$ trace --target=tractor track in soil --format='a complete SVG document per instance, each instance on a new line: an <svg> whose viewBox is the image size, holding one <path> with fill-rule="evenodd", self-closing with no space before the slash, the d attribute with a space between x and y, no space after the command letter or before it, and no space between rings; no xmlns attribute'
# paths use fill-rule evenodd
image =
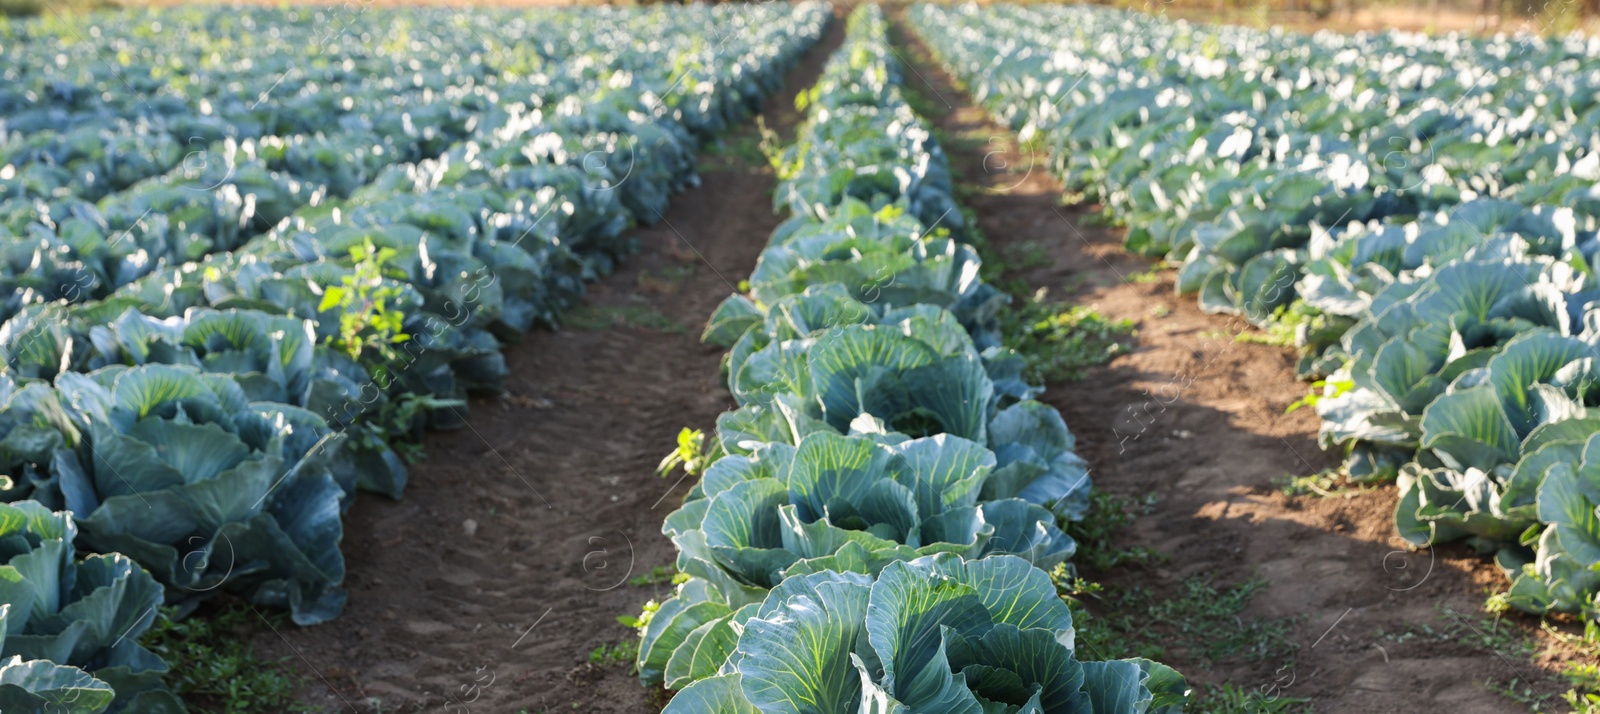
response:
<svg viewBox="0 0 1600 714"><path fill-rule="evenodd" d="M1180 592L1186 579L1200 578L1219 590L1261 578L1268 584L1247 601L1239 623L1274 620L1290 625L1284 645L1292 654L1255 661L1237 656L1209 662L1174 636L1162 659L1188 676L1192 685L1233 685L1266 702L1281 697L1308 698L1317 712L1394 712L1446 707L1459 714L1526 710L1483 684L1530 680L1537 694L1559 694L1567 687L1519 654L1467 644L1482 621L1485 594L1505 588L1494 562L1455 545L1411 553L1396 534L1392 519L1398 491L1390 485L1337 497L1287 496L1280 487L1285 477L1310 475L1338 464L1338 457L1317 446L1318 420L1312 409L1284 411L1310 388L1295 378L1293 350L1233 339L1251 327L1241 319L1201 313L1193 297L1176 295L1171 270L1131 280L1154 264L1121 248L1122 231L1093 220L1097 206L1067 205L1044 156L1019 148L1015 133L995 123L937 63L911 32L900 7L891 13L895 45L909 67L905 82L942 138L966 206L997 253L1041 256L1008 276L1048 290L1051 299L1095 307L1109 320L1130 319L1138 326L1132 349L1074 382L1051 386L1042 399L1061 410L1091 468L1095 488L1134 499L1155 493L1157 503L1116 537L1118 547L1145 546L1169 556L1158 564L1088 574L1109 592L1141 587L1170 596ZM1540 638L1534 618L1509 616L1498 625ZM1425 627L1468 634L1448 639L1395 635ZM1149 623L1159 632L1177 632L1184 623Z"/></svg>
<svg viewBox="0 0 1600 714"><path fill-rule="evenodd" d="M426 459L412 467L407 493L399 502L363 494L347 516L344 542L350 599L341 617L313 628L261 628L245 635L262 655L285 661L305 679L301 701L314 710L352 712L658 712L666 696L641 686L624 663L589 664L589 652L636 637L615 618L638 613L644 600L669 596L670 583L632 585L627 580L672 563L675 554L660 525L692 484L657 477L655 467L685 426L710 430L718 414L736 406L718 377L722 349L698 342L704 320L750 271L780 217L772 211L773 172L744 154L725 150L701 154L699 187L677 194L660 222L635 229L641 248L611 275L590 285L581 307L582 325L531 334L504 352L509 370L505 396L472 399L465 429L426 434ZM788 140L801 116L795 109L795 94L810 87L843 37L842 13L761 109L766 125ZM759 135L753 118L724 137L724 146L753 146Z"/></svg>

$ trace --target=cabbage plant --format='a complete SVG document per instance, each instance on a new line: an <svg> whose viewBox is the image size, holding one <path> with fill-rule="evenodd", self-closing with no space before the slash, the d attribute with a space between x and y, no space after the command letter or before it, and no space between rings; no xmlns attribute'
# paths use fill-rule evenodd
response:
<svg viewBox="0 0 1600 714"><path fill-rule="evenodd" d="M1455 262L1418 281L1394 284L1374 296L1374 315L1357 323L1340 341L1348 362L1329 379L1338 386L1316 406L1323 419L1322 439L1325 445L1413 448L1423 436L1423 414L1461 375L1486 366L1524 334L1542 333L1546 337L1527 344L1584 346L1582 341L1564 336L1569 316L1561 289L1533 263ZM1550 373L1532 378L1544 381L1558 376ZM1584 376L1575 374L1562 378L1563 383ZM1513 356L1499 360L1505 366ZM1564 367L1570 358L1552 367ZM1535 353L1522 359L1539 359Z"/></svg>
<svg viewBox="0 0 1600 714"><path fill-rule="evenodd" d="M1517 263L1539 266L1540 278L1527 274L1528 281L1545 283L1536 299L1548 305L1532 309L1520 308L1528 320L1569 335L1582 332L1586 304L1600 295L1600 290L1580 277L1587 269L1569 270L1575 266L1587 266L1600 248L1590 233L1577 231L1578 218L1571 209L1527 208L1508 201L1479 199L1406 223L1387 222L1359 223L1328 229L1315 228L1303 277L1295 286L1304 303L1325 319L1319 335L1303 335L1296 340L1304 353L1299 371L1304 375L1329 374L1356 353L1340 345L1341 339L1357 322L1386 310L1392 303L1426 287L1435 273L1457 262L1500 262L1513 257ZM1355 344L1357 350L1369 345Z"/></svg>
<svg viewBox="0 0 1600 714"><path fill-rule="evenodd" d="M123 554L92 555L78 562L73 544L77 531L71 512L53 511L33 501L0 504L0 634L0 707L7 711L42 711L92 714L104 711L165 713L185 711L162 681L168 665L137 642L154 621L163 599L161 586L146 571Z"/></svg>
<svg viewBox="0 0 1600 714"><path fill-rule="evenodd" d="M981 350L999 346L998 315L1010 298L980 278L982 262L973 247L947 237L934 237L897 202L873 211L866 203L852 198L840 203L825 221L798 215L784 222L774 233L750 277L749 297L733 296L724 307L729 311L745 307L745 303L768 306L817 284L835 283L846 288L854 299L883 308L921 304L942 307L954 314ZM714 315L705 340L731 347L740 334ZM741 314L754 314L746 308Z"/></svg>
<svg viewBox="0 0 1600 714"><path fill-rule="evenodd" d="M1550 504L1552 498L1574 503L1544 482L1569 476L1551 469L1556 462L1579 463L1583 443L1600 429L1588 411L1600 401L1600 379L1586 297L1563 280L1569 263L1468 260L1450 263L1413 282L1395 282L1372 295L1370 313L1345 334L1338 348L1350 360L1330 377L1316 408L1323 421L1322 442L1348 449L1347 469L1356 477L1379 478L1398 473L1400 493L1395 519L1400 535L1418 547L1469 537L1486 550L1495 550L1513 581L1512 605L1535 611L1593 612L1596 589L1593 579L1556 574L1570 559L1561 540L1553 535L1555 522L1571 522L1570 512Z"/></svg>
<svg viewBox="0 0 1600 714"><path fill-rule="evenodd" d="M913 437L947 434L987 446L997 457L996 485L1003 483L1003 497L1016 496L1046 506L1066 518L1079 518L1087 506L1089 485L1086 464L1071 451L1075 442L1058 412L1031 399L1038 391L1021 381L1015 357L994 348L979 354L965 329L951 313L930 304L887 309L857 301L839 284L822 284L784 298L746 329L728 356L729 386L742 407L718 418L718 441L728 453L749 454L746 442L798 444L808 434L818 431L846 433L859 423ZM726 303L709 329L726 329L735 318ZM760 312L750 312L744 320L756 319Z"/></svg>
<svg viewBox="0 0 1600 714"><path fill-rule="evenodd" d="M969 561L951 553L890 564L878 576L829 570L788 578L761 601L726 616L727 637L702 636L694 658L716 668L716 674L686 687L663 710L669 714L688 713L743 714L761 712L848 714L859 712L1030 712L1049 714L1072 712L1181 712L1187 699L1187 684L1174 670L1147 660L1083 661L1076 656L1071 614L1046 575L1019 558L1004 555Z"/></svg>
<svg viewBox="0 0 1600 714"><path fill-rule="evenodd" d="M112 304L94 314L68 313L57 308L30 309L0 328L0 340L31 348L10 352L1 351L22 374L50 373L64 365L86 371L112 366L179 365L233 378L250 402L275 402L300 407L354 437L333 465L335 478L348 496L358 487L399 498L408 474L402 461L373 431L369 423L355 419L365 411L381 411L387 402L365 369L349 357L318 344L317 323L253 310L192 308L179 315L160 320L128 307L113 318L108 313L120 305ZM90 318L109 317L103 324L90 324Z"/></svg>
<svg viewBox="0 0 1600 714"><path fill-rule="evenodd" d="M1518 609L1541 614L1551 612L1583 613L1591 618L1600 617L1600 419L1590 418L1557 423L1530 437L1524 448L1531 453L1518 463L1512 481L1525 508L1531 505L1540 524L1523 535L1523 544L1535 547L1531 561L1522 551L1503 551L1499 562L1512 575L1512 585L1506 596L1507 602ZM1533 488L1531 504L1527 504L1528 489Z"/></svg>
<svg viewBox="0 0 1600 714"><path fill-rule="evenodd" d="M0 706L14 711L53 711L68 714L99 714L108 710L115 698L115 692L111 686L78 668L54 663L47 660L24 660L18 655L0 661ZM0 622L8 618L8 606L0 606Z"/></svg>
<svg viewBox="0 0 1600 714"><path fill-rule="evenodd" d="M92 551L125 554L145 567L170 589L176 603L191 606L198 598L219 590L236 592L258 604L290 608L297 622L311 624L336 616L344 602L340 512L344 494L334 477L344 437L313 413L284 404L252 401L233 378L188 367L155 364L136 367L107 367L89 374L62 374L53 390L39 382L12 389L5 403L6 457L32 476L30 497L73 512L81 530L80 543Z"/></svg>
<svg viewBox="0 0 1600 714"><path fill-rule="evenodd" d="M877 573L888 564L937 553L955 553L971 559L993 554L1015 554L1035 567L1048 571L1074 554L1076 543L1057 528L1055 514L1040 505L995 493L1006 489L991 483L996 461L993 453L971 441L947 435L915 439L879 431L847 436L822 431L805 436L797 446L766 444L754 447L753 456L727 455L708 466L692 500L667 517L663 530L679 549L678 570L705 582L687 591L695 600L668 599L652 619L652 628L691 632L713 619L759 599L788 578L830 569ZM699 677L678 639L649 638L639 657L640 678L678 688Z"/></svg>
<svg viewBox="0 0 1600 714"><path fill-rule="evenodd" d="M1512 340L1477 369L1458 377L1425 407L1421 420L1420 460L1437 468L1411 466L1410 478L1403 478L1398 518L1401 534L1419 545L1471 534L1503 542L1515 542L1520 534L1539 520L1534 498L1548 464L1549 452L1525 466L1523 462L1559 433L1563 442L1588 427L1585 404L1600 396L1600 378L1589 346L1574 339L1546 333L1531 333ZM1469 494L1489 495L1487 501Z"/></svg>

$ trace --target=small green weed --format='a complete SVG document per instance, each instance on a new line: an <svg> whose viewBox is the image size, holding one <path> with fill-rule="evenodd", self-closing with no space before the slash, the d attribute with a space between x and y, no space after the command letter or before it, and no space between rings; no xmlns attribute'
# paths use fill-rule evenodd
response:
<svg viewBox="0 0 1600 714"><path fill-rule="evenodd" d="M1485 618L1475 613L1464 613L1449 606L1440 606L1440 622L1411 624L1399 630L1377 632L1378 637L1398 643L1415 640L1425 642L1457 642L1510 661L1529 663L1543 648L1532 634L1500 616L1510 610L1502 593L1490 597L1484 606L1492 615ZM1505 680L1487 678L1482 682L1485 688L1521 705L1531 712L1575 712L1579 714L1600 714L1600 666L1591 663L1600 658L1600 623L1589 622L1583 635L1572 635L1558 630L1547 621L1540 625L1550 635L1564 644L1577 649L1577 659L1562 665L1558 674L1572 686L1562 694L1542 690L1518 676Z"/></svg>
<svg viewBox="0 0 1600 714"><path fill-rule="evenodd" d="M1082 520L1064 524L1064 531L1078 543L1078 549L1073 559L1075 563L1102 572L1120 565L1147 565L1160 560L1161 554L1147 547L1119 548L1112 543L1112 535L1141 515L1149 514L1159 498L1153 492L1138 501L1104 491L1092 491L1089 511Z"/></svg>
<svg viewBox="0 0 1600 714"><path fill-rule="evenodd" d="M1354 318L1326 314L1298 299L1276 309L1268 321L1263 334L1250 333L1244 340L1285 347L1298 347L1302 356L1309 358L1314 355L1322 355L1329 348L1338 344L1345 333L1355 325Z"/></svg>
<svg viewBox="0 0 1600 714"><path fill-rule="evenodd" d="M687 263L679 265L673 265L653 270L647 269L640 272L636 278L636 283L642 293L657 295L668 295L677 294L686 282L696 274L698 263Z"/></svg>
<svg viewBox="0 0 1600 714"><path fill-rule="evenodd" d="M641 613L637 616L620 616L616 618L618 622L628 627L633 628L642 636L655 614L659 610L660 604L653 600L649 600L641 607Z"/></svg>
<svg viewBox="0 0 1600 714"><path fill-rule="evenodd" d="M340 278L340 284L324 286L318 312L334 311L338 318L338 332L324 340L328 346L351 357L366 368L375 386L387 393L410 366L414 354L402 354L398 348L412 339L404 330L405 314L395 306L403 295L401 285L406 275L390 263L398 253L390 247L378 248L369 238L349 251L353 272ZM410 464L422 459L423 451L419 438L421 418L428 411L465 405L462 401L441 399L400 390L402 394L395 400L383 402L380 412L350 432L354 438L378 447L387 443Z"/></svg>
<svg viewBox="0 0 1600 714"><path fill-rule="evenodd" d="M629 578L628 585L635 587L641 587L664 584L678 584L688 580L688 574L678 572L674 566L668 565L659 565L654 567L647 573Z"/></svg>
<svg viewBox="0 0 1600 714"><path fill-rule="evenodd" d="M1437 608L1441 618L1435 623L1422 622L1412 623L1396 631L1380 630L1375 636L1397 643L1403 643L1415 640L1423 642L1444 642L1455 641L1505 657L1527 660L1538 652L1539 647L1530 634L1496 614L1489 617L1479 617L1476 613L1468 614L1447 605L1442 605ZM1494 605L1488 607L1493 611Z"/></svg>
<svg viewBox="0 0 1600 714"><path fill-rule="evenodd" d="M423 415L434 410L467 406L464 400L445 399L407 392L387 403L379 417L380 430L387 435L387 441L397 454L410 464L419 463L425 455L419 427Z"/></svg>
<svg viewBox="0 0 1600 714"><path fill-rule="evenodd" d="M1500 681L1488 676L1482 683L1485 688L1525 707L1527 711L1537 713L1565 711L1554 707L1557 695L1551 692L1542 692L1534 686L1518 677L1513 677L1505 681ZM1571 711L1580 714L1590 714L1574 703Z"/></svg>
<svg viewBox="0 0 1600 714"><path fill-rule="evenodd" d="M353 274L341 277L340 285L325 287L318 308L319 313L334 310L338 317L339 331L327 339L329 346L369 366L369 371L384 369L398 358L395 346L411 339L403 330L404 314L394 306L402 294L400 281L405 275L387 264L398 254L393 248L376 248L369 238L363 245L352 248Z"/></svg>
<svg viewBox="0 0 1600 714"><path fill-rule="evenodd" d="M1268 327L1261 332L1247 330L1239 332L1234 339L1238 343L1257 344L1286 348L1295 346L1293 328L1285 328L1284 323L1269 323Z"/></svg>
<svg viewBox="0 0 1600 714"><path fill-rule="evenodd" d="M1191 704L1192 711L1204 714L1295 714L1312 712L1309 699L1282 696L1269 687L1266 691L1246 689L1232 684L1225 684L1220 687L1206 687L1197 694Z"/></svg>
<svg viewBox="0 0 1600 714"><path fill-rule="evenodd" d="M1009 245L1003 250L1005 266L1008 270L1026 270L1038 267L1049 266L1052 262L1048 251L1040 240L1026 240Z"/></svg>
<svg viewBox="0 0 1600 714"><path fill-rule="evenodd" d="M611 645L602 644L591 652L588 657L588 663L599 665L631 665L637 660L639 651L639 639L630 638Z"/></svg>
<svg viewBox="0 0 1600 714"><path fill-rule="evenodd" d="M1294 347L1294 341L1293 332L1285 335L1277 329L1281 325L1273 323L1267 331L1262 332L1244 331L1235 336L1235 341L1250 344L1258 344L1279 347Z"/></svg>
<svg viewBox="0 0 1600 714"><path fill-rule="evenodd" d="M1124 277L1124 282L1135 284L1148 284L1158 282L1166 271L1159 263L1144 271L1130 274Z"/></svg>
<svg viewBox="0 0 1600 714"><path fill-rule="evenodd" d="M738 132L717 141L707 148L705 153L708 157L721 159L733 164L760 168L768 165L768 155L762 148L763 137L760 133Z"/></svg>
<svg viewBox="0 0 1600 714"><path fill-rule="evenodd" d="M1338 396L1347 392L1355 386L1355 382L1348 380L1339 381L1329 380L1319 380L1312 383L1311 387L1306 396L1291 404L1285 409L1285 413L1290 413L1304 407L1310 407L1314 409L1320 399ZM1330 384L1333 388L1333 392L1329 394L1326 389Z"/></svg>
<svg viewBox="0 0 1600 714"><path fill-rule="evenodd" d="M1280 489L1284 494L1292 496L1316 495L1326 498L1352 498L1372 488L1363 484L1354 484L1345 479L1336 471L1323 471L1318 473L1306 476L1287 475L1278 481Z"/></svg>
<svg viewBox="0 0 1600 714"><path fill-rule="evenodd" d="M665 477L681 466L688 475L698 475L711 463L710 456L705 450L706 436L703 431L684 427L678 434L676 447L661 460L656 470L659 476Z"/></svg>
<svg viewBox="0 0 1600 714"><path fill-rule="evenodd" d="M1070 599L1081 645L1094 659L1144 657L1160 661L1171 659L1167 653L1176 648L1191 657L1214 661L1229 657L1242 657L1252 662L1273 659L1289 662L1296 647L1287 637L1294 618L1265 619L1245 618L1240 615L1254 594L1266 586L1266 580L1254 579L1235 586L1219 588L1198 577L1185 580L1174 595L1160 594L1142 585L1111 594L1090 593L1102 606L1096 614Z"/></svg>
<svg viewBox="0 0 1600 714"><path fill-rule="evenodd" d="M1007 346L1022 354L1027 361L1029 379L1051 382L1071 381L1083 378L1088 368L1103 364L1129 348L1128 341L1136 331L1132 320L1108 320L1093 307L1048 302L1046 289L1041 288L1019 308L1003 313L1001 330Z"/></svg>
<svg viewBox="0 0 1600 714"><path fill-rule="evenodd" d="M679 334L688 334L687 328L651 307L646 305L606 306L601 307L585 305L574 308L565 314L563 320L565 325L573 329L589 331L609 329L621 327L635 327Z"/></svg>
<svg viewBox="0 0 1600 714"><path fill-rule="evenodd" d="M260 712L312 712L296 702L296 694L301 686L300 678L283 663L288 659L273 661L258 656L243 635L259 630L269 623L274 627L289 626L280 613L259 614L247 605L235 602L197 616L175 621L170 607L162 611L142 644L166 661L170 667L167 680L172 689L189 703L191 709L226 714L254 714Z"/></svg>
<svg viewBox="0 0 1600 714"><path fill-rule="evenodd" d="M1537 642L1524 630L1497 616L1478 619L1474 624L1472 617L1449 606L1442 606L1440 610L1446 618L1445 632L1448 637L1487 651L1524 660L1532 658L1540 650Z"/></svg>
<svg viewBox="0 0 1600 714"><path fill-rule="evenodd" d="M1571 689L1561 695L1562 701L1578 714L1600 714L1600 663L1600 627L1600 620L1586 620L1583 635L1574 635L1560 631L1548 622L1540 623L1543 630L1565 645L1575 649L1576 658L1562 664L1559 675L1571 685Z"/></svg>
<svg viewBox="0 0 1600 714"><path fill-rule="evenodd" d="M1111 207L1105 207L1097 212L1085 212L1077 217L1078 222L1085 227L1102 227L1113 228L1123 226L1123 220ZM1070 193L1063 195L1064 203L1068 205L1083 204L1091 204L1099 200L1098 196L1086 191L1079 193Z"/></svg>

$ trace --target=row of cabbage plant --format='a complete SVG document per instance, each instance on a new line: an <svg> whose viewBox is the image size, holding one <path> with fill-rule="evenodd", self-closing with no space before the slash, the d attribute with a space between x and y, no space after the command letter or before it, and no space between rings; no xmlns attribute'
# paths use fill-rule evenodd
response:
<svg viewBox="0 0 1600 714"><path fill-rule="evenodd" d="M822 31L830 14L814 3L691 9L671 26L652 26L658 11L624 13L630 35L676 34L653 55L607 70L573 59L585 71L547 69L551 75L587 76L585 87L542 106L538 90L527 103L504 100L437 159L393 165L348 197L302 208L276 228L237 250L151 272L103 300L26 308L0 330L6 369L0 376L0 454L7 478L4 500L49 513L78 529L77 546L144 566L137 573L166 587L164 603L186 609L216 592L233 592L258 605L288 608L297 623L312 624L336 616L344 604L341 514L359 486L398 497L406 469L386 443L396 405L403 425L422 425L415 411L470 390L494 390L505 373L500 344L539 324L551 324L591 278L628 252L627 225L658 216L671 192L695 181L693 157L699 139L750 112ZM78 690L114 688L113 710L149 711L116 670L92 684L104 668L138 664L140 672L165 669L155 658L111 652L147 627L156 605L140 608L104 641L89 639L69 658L30 648L28 636L102 627L68 611L70 582L39 583L68 589L32 602L29 620L13 610L3 653L28 656L0 679L52 701L101 712L105 703ZM388 357L349 347L351 314L363 311L397 331ZM595 13L595 34L612 33L618 12ZM386 334L372 324L358 325L353 337L370 342ZM23 582L34 578L25 560L13 560ZM51 662L84 669L76 675L46 666ZM711 43L707 32L731 33Z"/></svg>
<svg viewBox="0 0 1600 714"><path fill-rule="evenodd" d="M79 40L84 29L43 22L21 24L6 59L16 88L31 101L5 112L0 150L0 221L8 232L5 284L12 289L0 315L7 316L25 304L97 299L150 271L237 247L303 206L348 195L387 166L434 157L463 138L496 99L492 90L508 77L490 63L476 36L440 23L407 29L404 42L385 43L373 54L326 47L342 63L315 62L326 17L306 12L247 14L218 22L219 13L184 11L95 17L87 32L109 39L126 65L108 73L105 63L58 65L49 58L85 56L100 49ZM210 56L226 47L228 63Z"/></svg>
<svg viewBox="0 0 1600 714"><path fill-rule="evenodd" d="M28 304L97 299L147 273L236 248L302 207L349 195L397 164L414 163L538 112L587 141L576 151L595 172L590 184L627 176L615 190L630 208L659 199L660 186L627 173L632 146L614 147L596 131L617 131L641 94L661 98L646 114L668 115L680 143L726 123L730 103L707 103L696 87L707 82L748 84L761 75L730 77L692 31L708 22L723 22L727 32L742 32L736 16L704 10L671 13L660 8L629 13L552 10L531 14L494 11L454 18L441 9L398 14L370 9L393 29L368 52L355 37L324 37L329 9L263 11L235 19L187 10L98 18L89 32L112 38L128 55L127 66L108 74L96 61L58 67L53 58L87 55L97 47L45 41L82 37L80 30L27 23L8 72L34 101L0 117L0 233L6 253L0 262L1 318ZM664 35L647 37L628 31L636 23L664 28ZM564 106L580 108L578 121L555 122ZM217 71L217 62L210 57L223 46L232 61ZM625 89L618 103L603 96L612 89ZM302 63L286 64L315 47Z"/></svg>
<svg viewBox="0 0 1600 714"><path fill-rule="evenodd" d="M0 147L0 238L5 241L0 263L0 287L7 289L0 316L8 318L26 305L100 299L151 272L236 248L279 224L298 209L349 196L389 166L436 157L453 143L465 140L494 95L472 84L445 88L444 99L430 98L431 90L407 94L378 109L368 127L334 127L317 134L195 141L186 148L169 136L161 146L136 145L109 148L79 135L92 132L86 127L61 136L28 136L25 142L44 146ZM432 106L451 112L426 138L401 118ZM114 129L95 129L111 144L129 141ZM384 96L382 89L366 89L361 95Z"/></svg>
<svg viewBox="0 0 1600 714"><path fill-rule="evenodd" d="M1600 159L1589 143L1600 121L1594 86L1600 79L1600 44L1588 37L1554 41L1528 36L1479 40L1400 33L1310 35L1174 22L1137 13L1068 6L925 7L913 11L913 22L986 107L1050 152L1050 164L1069 186L1098 198L1129 226L1128 247L1181 265L1184 292L1196 291L1207 309L1239 313L1260 324L1296 296L1293 286L1304 263L1319 256L1309 247L1318 226L1335 233L1376 220L1429 217L1474 199L1506 199L1523 206L1592 202ZM1140 38L1132 47L1105 41L1114 35Z"/></svg>
<svg viewBox="0 0 1600 714"><path fill-rule="evenodd" d="M795 213L773 235L750 280L750 294L730 296L713 315L704 339L728 347L728 385L740 407L721 416L701 481L663 527L679 550L677 566L687 577L660 607L647 606L637 665L644 684L679 689L666 712L1112 712L1179 711L1187 688L1177 672L1148 660L1082 661L1074 650L1072 615L1047 574L1076 550L1057 519L1081 517L1090 483L1057 411L1031 399L1039 390L1021 382L1017 355L979 344L994 341L994 293L979 282L977 254L951 236L960 230L944 155L924 124L904 102L881 8L869 4L853 11L845 40L807 97L811 114L796 143L779 158L778 204Z"/></svg>
<svg viewBox="0 0 1600 714"><path fill-rule="evenodd" d="M1353 479L1399 479L1401 495L1395 521L1402 536L1419 547L1462 538L1495 553L1511 581L1509 604L1531 612L1600 613L1600 423L1588 410L1600 404L1600 317L1596 317L1600 159L1594 148L1600 133L1600 43L1592 38L1501 37L1474 39L1407 34L1313 35L1194 25L1110 10L1043 6L990 8L918 6L911 14L916 29L989 110L1044 146L1066 185L1097 196L1128 225L1128 246L1179 265L1178 290L1196 293L1207 311L1241 314L1257 324L1294 321L1305 376L1328 376L1317 402L1323 447L1344 449ZM1104 37L1138 37L1133 45L1105 42Z"/></svg>

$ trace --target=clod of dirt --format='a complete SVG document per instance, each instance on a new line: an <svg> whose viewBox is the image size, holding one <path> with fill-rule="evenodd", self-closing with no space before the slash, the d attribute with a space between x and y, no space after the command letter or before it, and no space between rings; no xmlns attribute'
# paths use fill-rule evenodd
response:
<svg viewBox="0 0 1600 714"><path fill-rule="evenodd" d="M566 678L569 682L584 684L592 683L604 678L605 674L604 670L600 667L592 663L585 662L572 669L567 673Z"/></svg>
<svg viewBox="0 0 1600 714"><path fill-rule="evenodd" d="M478 528L478 523L473 519L464 519L462 526L464 532L467 537L473 537L476 535Z"/></svg>

